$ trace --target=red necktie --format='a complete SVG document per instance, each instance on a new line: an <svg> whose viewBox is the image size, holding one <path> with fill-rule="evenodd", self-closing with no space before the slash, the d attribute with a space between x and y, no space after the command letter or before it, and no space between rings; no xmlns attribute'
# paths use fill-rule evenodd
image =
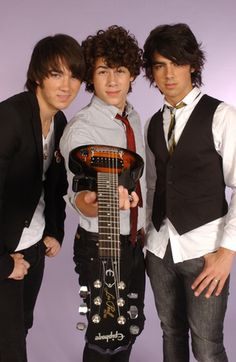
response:
<svg viewBox="0 0 236 362"><path fill-rule="evenodd" d="M139 198L139 201L137 206L130 209L130 213L131 231L131 240L132 244L135 244L137 236L138 213L138 206L140 206L141 208L143 205L141 190L140 183L138 179L135 190ZM126 127L127 148L129 150L136 152L135 136L132 128L127 117L123 117L117 113L116 118L118 119L124 123Z"/></svg>

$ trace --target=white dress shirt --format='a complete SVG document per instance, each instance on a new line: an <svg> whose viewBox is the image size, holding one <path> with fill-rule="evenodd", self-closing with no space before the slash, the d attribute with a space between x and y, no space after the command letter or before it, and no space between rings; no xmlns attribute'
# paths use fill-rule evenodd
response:
<svg viewBox="0 0 236 362"><path fill-rule="evenodd" d="M93 95L91 102L73 117L66 127L60 142L60 149L61 153L65 159L69 184L67 201L75 208L74 202L75 194L72 190L72 184L73 176L68 167L68 160L70 151L79 146L92 144L109 145L123 148L127 148L126 134L125 125L119 120L115 118L116 114L121 112L114 106L107 104L97 97ZM144 148L142 131L140 119L138 114L134 109L131 104L127 103L126 108L126 112L131 126L134 132L136 145L136 151L143 159L145 154ZM79 223L81 227L90 232L98 232L98 217L87 217L79 212ZM130 235L130 225L129 210L120 210L120 231L122 235ZM145 219L145 202L143 208L138 207L138 230L144 227ZM143 176L140 181L143 199L145 201L145 191L146 193L145 177Z"/></svg>
<svg viewBox="0 0 236 362"><path fill-rule="evenodd" d="M231 189L231 194L228 213L223 217L208 223L180 236L168 218L165 219L159 231L156 230L151 220L152 206L155 188L156 178L156 172L154 160L154 156L147 144L147 131L150 119L145 126L146 153L147 196L147 220L148 224L146 245L148 250L163 259L169 238L170 240L173 257L175 263L190 259L199 257L216 250L220 247L222 247L236 251L236 109L225 103L220 103L216 110L213 118L212 129L215 148L222 158L224 179L226 186ZM182 100L187 106L176 110L175 141L177 143L190 116L196 105L203 95L196 87ZM163 119L163 125L166 143L170 120L170 112L168 108L164 106ZM166 101L165 104L169 105Z"/></svg>

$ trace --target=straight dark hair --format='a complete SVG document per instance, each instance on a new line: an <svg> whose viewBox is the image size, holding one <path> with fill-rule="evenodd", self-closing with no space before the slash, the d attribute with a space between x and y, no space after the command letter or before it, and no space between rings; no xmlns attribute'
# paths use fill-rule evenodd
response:
<svg viewBox="0 0 236 362"><path fill-rule="evenodd" d="M34 47L27 73L27 80L25 86L29 91L35 92L37 86L42 84L43 80L48 77L51 71L60 71L62 64L69 69L74 77L82 81L83 81L85 72L85 64L82 49L78 42L70 36L65 34L56 34L56 35L43 38Z"/></svg>
<svg viewBox="0 0 236 362"><path fill-rule="evenodd" d="M202 86L202 71L205 59L204 53L201 48L201 43L198 43L194 35L187 24L181 23L170 25L167 24L158 26L151 31L144 44L143 65L146 77L150 82L151 86L154 82L153 73L153 60L155 53L159 53L161 55L177 64L182 65L190 64L189 65L196 70L191 73L192 84L198 86Z"/></svg>

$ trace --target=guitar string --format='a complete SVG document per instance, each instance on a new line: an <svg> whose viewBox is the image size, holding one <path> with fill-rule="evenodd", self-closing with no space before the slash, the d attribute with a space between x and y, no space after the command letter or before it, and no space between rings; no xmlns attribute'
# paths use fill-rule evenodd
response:
<svg viewBox="0 0 236 362"><path fill-rule="evenodd" d="M119 214L119 209L118 184L118 153L116 154L117 151L113 151L113 155L111 151L112 168L113 172L111 174L112 182L112 186L111 190L112 196L110 193L110 200L113 200L112 205L112 210L111 215L112 221L111 225L113 225L112 233L113 247L112 251L113 255L112 254L114 276L115 286L116 297L116 301L118 301L119 295L119 291L118 284L120 281L120 266L119 259L120 261L119 248L119 238L118 234L120 227L118 227ZM117 306L118 314L120 317L120 309L118 303ZM113 194L115 190L115 195Z"/></svg>
<svg viewBox="0 0 236 362"><path fill-rule="evenodd" d="M108 181L108 183L102 192L106 194L105 196L106 198L105 204L109 206L109 211L107 210L108 215L107 219L110 226L110 240L106 239L105 245L103 244L104 250L101 254L105 253L107 256L108 246L110 242L110 247L109 249L110 253L110 257L112 269L114 273L114 280L115 286L116 302L119 297L119 291L118 284L120 281L120 225L117 224L120 219L119 214L120 212L119 207L118 182L119 157L118 151L108 151L108 159L107 161L109 169L113 171L108 173L108 177L104 179ZM105 277L106 266L108 259L107 257L106 263L103 258L102 264L103 268L103 274ZM118 315L120 316L120 308L117 304ZM104 230L102 230L103 240L104 238ZM100 173L99 180L100 180L102 176ZM104 187L104 181L103 179L102 184ZM114 189L116 193L114 196ZM106 233L107 237L108 237L108 232ZM99 187L101 187L100 183ZM104 204L103 209L104 211Z"/></svg>
<svg viewBox="0 0 236 362"><path fill-rule="evenodd" d="M120 220L119 214L120 212L119 207L119 203L118 184L118 170L119 164L118 166L119 160L118 153L115 158L116 166L114 177L115 177L115 189L116 194L115 203L115 209L116 227L114 233L116 237L115 239L116 262L115 266L116 278L116 282L115 287L116 285L116 290L117 300L120 296L119 295L119 291L118 284L120 281L120 246L119 242L120 236L120 225L118 225L118 221ZM117 306L118 311L119 317L120 315L120 309L118 305Z"/></svg>

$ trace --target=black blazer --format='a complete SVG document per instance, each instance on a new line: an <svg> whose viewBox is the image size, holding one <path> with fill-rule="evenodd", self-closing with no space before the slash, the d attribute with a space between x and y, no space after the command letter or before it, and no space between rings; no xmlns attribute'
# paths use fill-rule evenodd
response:
<svg viewBox="0 0 236 362"><path fill-rule="evenodd" d="M46 175L46 180L42 182L43 162L42 131L39 110L39 106L35 94L28 92L23 92L12 97L0 103L0 278L4 278L12 272L13 266L13 261L9 254L15 250L19 242L23 229L29 226L33 215L39 201L44 186L45 196L45 219L46 223L44 235L55 237L61 244L64 234L65 204L63 197L66 193L67 189L66 173L63 160L59 151L59 142L66 124L66 119L63 113L59 111L54 118L55 122L55 143L54 156Z"/></svg>

